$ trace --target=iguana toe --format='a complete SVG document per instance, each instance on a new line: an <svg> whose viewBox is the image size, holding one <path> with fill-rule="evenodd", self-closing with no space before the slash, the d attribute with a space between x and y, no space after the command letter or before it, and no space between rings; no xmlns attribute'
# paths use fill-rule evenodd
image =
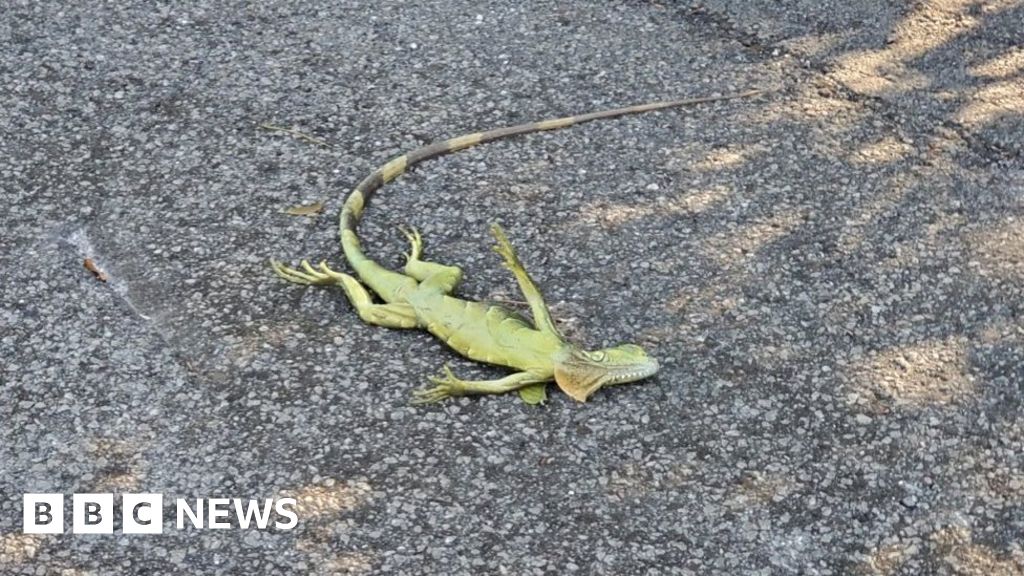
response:
<svg viewBox="0 0 1024 576"><path fill-rule="evenodd" d="M322 275L328 276L337 281L343 281L347 275L336 271L332 269L327 265L326 261L321 261L318 265Z"/></svg>
<svg viewBox="0 0 1024 576"><path fill-rule="evenodd" d="M306 285L333 285L342 283L347 275L335 271L328 267L325 261L321 261L318 265L319 270L311 265L308 260L302 260L299 265L299 269L287 266L276 260L271 259L270 263L273 270L280 277L291 282Z"/></svg>
<svg viewBox="0 0 1024 576"><path fill-rule="evenodd" d="M287 266L276 260L271 260L270 264L275 273L280 277L291 282L305 285L324 284L330 283L322 278L320 274L310 268L307 261L303 260L300 265L306 272Z"/></svg>
<svg viewBox="0 0 1024 576"><path fill-rule="evenodd" d="M435 387L423 390L418 390L413 392L414 398L413 403L418 404L433 403L454 396L459 396L465 393L465 388L462 381L455 376L447 365L443 365L443 375L427 377L429 381L436 385Z"/></svg>
<svg viewBox="0 0 1024 576"><path fill-rule="evenodd" d="M502 256L505 266L513 271L517 268L522 266L512 246L510 241L501 226L494 222L491 227L491 231L497 243L493 248L495 252Z"/></svg>
<svg viewBox="0 0 1024 576"><path fill-rule="evenodd" d="M432 388L413 391L413 404L422 404L435 403L454 396L453 392L450 386L444 384L440 384ZM432 377L432 381L437 382Z"/></svg>
<svg viewBox="0 0 1024 576"><path fill-rule="evenodd" d="M300 265L305 272L309 275L313 277L319 277L323 275L313 268L310 264L308 260L304 259L300 261Z"/></svg>
<svg viewBox="0 0 1024 576"><path fill-rule="evenodd" d="M399 229L405 235L411 246L411 252L406 254L407 260L419 260L422 254L423 246L422 237L418 229L411 227L400 226Z"/></svg>

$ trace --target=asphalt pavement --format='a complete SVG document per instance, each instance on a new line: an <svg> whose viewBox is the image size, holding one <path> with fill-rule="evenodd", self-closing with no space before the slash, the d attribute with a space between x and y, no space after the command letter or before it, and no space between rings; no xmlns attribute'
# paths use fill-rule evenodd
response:
<svg viewBox="0 0 1024 576"><path fill-rule="evenodd" d="M135 2L7 2L0 15L0 574L965 574L1024 575L1024 1L555 1ZM426 333L365 326L337 290L291 286L272 275L267 260L324 259L343 270L335 218L346 191L390 156L436 140L482 129L656 100L730 93L767 88L767 95L646 114L497 142L424 163L378 193L359 228L368 254L396 268L406 247L399 225L421 229L428 259L464 268L463 297L513 302L522 298L491 247L488 224L500 221L546 295L561 330L589 348L638 341L664 365L656 378L603 390L581 405L550 386L548 404L531 408L512 395L457 399L427 407L410 405L411 394L447 363L462 377L495 378L504 371L463 361ZM126 534L119 515L112 534L73 533L71 502L75 493L163 494L162 534ZM175 501L220 498L295 500L295 528L177 528ZM65 494L63 535L24 533L23 494ZM319 202L320 215L294 216L284 210Z"/></svg>

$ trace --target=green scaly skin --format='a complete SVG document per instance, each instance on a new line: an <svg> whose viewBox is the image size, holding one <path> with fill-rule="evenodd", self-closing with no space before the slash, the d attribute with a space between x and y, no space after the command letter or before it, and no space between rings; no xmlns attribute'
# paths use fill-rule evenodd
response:
<svg viewBox="0 0 1024 576"><path fill-rule="evenodd" d="M601 387L640 380L655 375L660 365L641 348L631 343L589 352L566 340L556 328L540 291L521 263L502 229L496 223L491 227L498 244L495 248L515 277L532 310L533 324L500 306L460 299L451 294L463 276L460 268L421 260L423 243L417 230L403 230L412 246L402 273L386 269L364 255L355 227L370 196L384 184L396 178L417 162L501 138L567 127L583 122L707 102L753 96L763 92L756 90L733 95L659 102L519 125L471 134L431 144L392 159L361 181L348 197L340 213L339 227L344 255L359 278L332 270L322 261L316 268L304 259L296 269L271 260L272 267L279 276L297 284L341 287L361 318L367 323L392 328L415 328L428 330L458 353L473 360L514 368L515 372L500 379L480 381L458 379L446 365L441 376L429 378L435 387L414 392L414 403L436 402L452 396L502 393L517 390L524 401L534 405L546 400L546 384L552 380L571 397L582 402ZM367 286L384 302L375 304Z"/></svg>

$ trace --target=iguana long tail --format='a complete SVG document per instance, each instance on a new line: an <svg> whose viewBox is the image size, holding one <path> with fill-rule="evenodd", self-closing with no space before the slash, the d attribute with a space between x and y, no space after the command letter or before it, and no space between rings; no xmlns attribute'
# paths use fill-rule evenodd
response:
<svg viewBox="0 0 1024 576"><path fill-rule="evenodd" d="M422 161L495 140L519 135L564 128L592 120L611 118L674 107L755 96L766 91L752 90L731 95L703 97L651 103L523 124L469 134L426 145L394 158L363 179L349 195L340 213L339 231L344 252L350 264L362 278L389 272L364 256L356 231L356 227L365 206L372 194L384 184L393 180L402 174L410 167Z"/></svg>

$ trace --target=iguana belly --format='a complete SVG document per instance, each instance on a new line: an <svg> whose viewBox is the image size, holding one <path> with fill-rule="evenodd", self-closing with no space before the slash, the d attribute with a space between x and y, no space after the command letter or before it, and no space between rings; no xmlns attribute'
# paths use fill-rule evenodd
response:
<svg viewBox="0 0 1024 576"><path fill-rule="evenodd" d="M517 316L498 306L445 296L432 295L428 297L416 296L409 298L422 325L458 353L473 360L525 370L545 372L552 370L552 358L562 345L558 340L533 328Z"/></svg>

